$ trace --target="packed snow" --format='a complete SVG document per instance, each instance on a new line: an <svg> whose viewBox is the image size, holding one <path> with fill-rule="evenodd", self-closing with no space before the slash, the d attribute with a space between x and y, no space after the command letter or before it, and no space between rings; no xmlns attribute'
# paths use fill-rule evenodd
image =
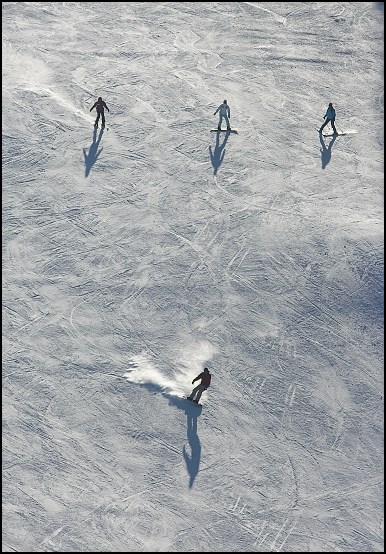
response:
<svg viewBox="0 0 386 554"><path fill-rule="evenodd" d="M383 535L383 2L3 2L3 213L3 552L383 552ZM212 385L203 395L201 408L184 400L204 366L212 373ZM324 137L317 133L329 102L335 106L337 130L345 136ZM226 98L236 133L214 133L219 117L212 114ZM106 129L94 129L95 112L88 111L100 95L107 104Z"/></svg>

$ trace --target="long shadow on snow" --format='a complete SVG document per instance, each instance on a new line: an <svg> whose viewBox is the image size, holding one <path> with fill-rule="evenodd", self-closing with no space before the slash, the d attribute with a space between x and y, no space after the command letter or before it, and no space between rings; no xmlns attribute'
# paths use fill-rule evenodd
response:
<svg viewBox="0 0 386 554"><path fill-rule="evenodd" d="M184 445L183 450L183 454L189 475L189 488L192 488L195 479L198 473L199 469L201 454L201 447L199 438L197 432L197 419L201 414L202 408L189 403L189 401L172 394L166 393L163 391L161 386L151 383L143 383L139 386L144 387L155 394L158 392L167 398L171 404L184 411L187 418L187 436L191 452L190 457Z"/></svg>
<svg viewBox="0 0 386 554"><path fill-rule="evenodd" d="M213 153L210 145L209 150L211 158L211 162L214 169L213 175L216 175L219 168L223 161L225 154L225 146L228 139L231 133L226 131L224 141L220 146L220 134L218 131L216 134L216 142L214 151Z"/></svg>
<svg viewBox="0 0 386 554"><path fill-rule="evenodd" d="M103 135L103 129L102 127L99 135L98 140L96 140L97 130L98 129L94 128L93 135L93 141L89 148L88 155L86 148L83 148L83 152L85 161L85 177L88 176L93 165L94 165L103 149L103 147L98 151L98 147Z"/></svg>
<svg viewBox="0 0 386 554"><path fill-rule="evenodd" d="M321 151L322 157L321 162L322 160L322 168L323 170L327 166L330 161L331 157L331 153L332 147L338 135L334 135L327 148L325 143L326 142L324 142L322 133L319 133L320 142L322 147L320 151Z"/></svg>

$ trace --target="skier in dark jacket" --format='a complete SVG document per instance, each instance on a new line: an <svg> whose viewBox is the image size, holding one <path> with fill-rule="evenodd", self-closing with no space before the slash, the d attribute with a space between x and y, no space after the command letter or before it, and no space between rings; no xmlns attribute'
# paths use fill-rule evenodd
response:
<svg viewBox="0 0 386 554"><path fill-rule="evenodd" d="M202 394L210 386L211 380L211 375L208 368L204 368L204 371L198 375L194 380L193 378L192 384L194 384L197 380L201 379L201 383L193 389L190 396L186 398L198 404ZM196 398L194 400L195 394Z"/></svg>
<svg viewBox="0 0 386 554"><path fill-rule="evenodd" d="M96 107L97 117L94 124L94 128L98 128L98 125L99 121L101 115L102 117L102 128L106 127L105 126L105 120L104 109L108 109L106 110L109 111L109 109L106 104L105 101L103 101L102 97L98 97L98 99L91 108L90 113Z"/></svg>
<svg viewBox="0 0 386 554"><path fill-rule="evenodd" d="M335 126L335 121L336 113L334 108L333 107L332 103L329 103L326 113L324 116L325 121L319 130L319 133L321 133L325 126L330 122L334 133L335 134L337 135L338 133Z"/></svg>

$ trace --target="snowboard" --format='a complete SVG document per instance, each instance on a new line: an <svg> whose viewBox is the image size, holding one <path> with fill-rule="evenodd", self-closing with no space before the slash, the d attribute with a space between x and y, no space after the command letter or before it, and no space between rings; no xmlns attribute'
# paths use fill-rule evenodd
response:
<svg viewBox="0 0 386 554"><path fill-rule="evenodd" d="M233 128L229 130L225 129L220 129L220 130L216 128L217 129L211 129L211 132L227 132L231 133L238 134L238 130Z"/></svg>
<svg viewBox="0 0 386 554"><path fill-rule="evenodd" d="M187 400L192 404L197 406L202 407L202 404L194 402L195 401L191 400L187 397L184 398Z"/></svg>

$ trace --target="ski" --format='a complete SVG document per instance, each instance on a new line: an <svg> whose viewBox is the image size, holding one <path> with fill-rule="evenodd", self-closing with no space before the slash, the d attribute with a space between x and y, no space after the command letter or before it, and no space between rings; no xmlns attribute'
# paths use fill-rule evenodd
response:
<svg viewBox="0 0 386 554"><path fill-rule="evenodd" d="M236 129L211 129L210 132L218 132L229 133L238 134L238 130Z"/></svg>
<svg viewBox="0 0 386 554"><path fill-rule="evenodd" d="M357 130L349 130L337 132L338 133L330 132L324 133L317 128L318 133L323 135L323 137L343 136L347 135L356 134L357 132Z"/></svg>

